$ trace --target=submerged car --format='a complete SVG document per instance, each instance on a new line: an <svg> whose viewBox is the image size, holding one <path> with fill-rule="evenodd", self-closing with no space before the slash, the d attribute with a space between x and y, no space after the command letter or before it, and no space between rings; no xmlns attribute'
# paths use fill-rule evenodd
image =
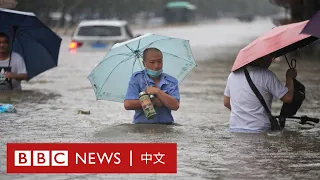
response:
<svg viewBox="0 0 320 180"><path fill-rule="evenodd" d="M86 20L80 22L76 28L72 37L72 39L69 45L69 50L73 52L76 51L98 51L100 50L105 51L111 49L112 46L117 43L132 39L133 35L130 29L127 21L109 20Z"/></svg>

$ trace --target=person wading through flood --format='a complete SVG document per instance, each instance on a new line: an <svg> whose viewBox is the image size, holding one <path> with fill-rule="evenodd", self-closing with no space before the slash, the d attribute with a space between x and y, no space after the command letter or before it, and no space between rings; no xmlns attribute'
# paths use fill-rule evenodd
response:
<svg viewBox="0 0 320 180"><path fill-rule="evenodd" d="M172 124L174 121L173 117L171 113L172 110L177 111L179 108L180 101L180 97L177 79L163 72L162 68L163 66L163 57L162 53L159 49L155 48L146 48L143 53L143 62L145 69L134 73L131 78L129 84L125 98L124 105L125 110L135 110L135 114L133 119L133 123L149 123L168 124ZM141 104L139 100L139 93L142 91L146 91L147 94L156 96L152 102L155 108L157 114L152 120L148 120L143 112ZM148 87L146 81L147 81L149 86Z"/></svg>
<svg viewBox="0 0 320 180"><path fill-rule="evenodd" d="M22 90L21 85L21 81L23 80L27 80L28 78L27 72L24 60L18 53L14 52L12 52L11 56L11 60L10 58L9 37L4 33L0 32L0 91L15 90Z"/></svg>
<svg viewBox="0 0 320 180"><path fill-rule="evenodd" d="M231 73L228 77L227 84L224 93L224 106L231 110L230 117L230 125L229 130L232 132L261 132L270 130L271 126L268 114L263 106L251 88L245 76L244 67ZM293 80L297 75L296 69L292 68L288 69L286 73L286 82L284 86L273 72L268 69L271 64L273 59L269 56L265 56L247 65L246 67L253 82L263 97L270 111L271 109L272 100L274 96L285 103L289 103L292 101L294 93L294 87Z"/></svg>

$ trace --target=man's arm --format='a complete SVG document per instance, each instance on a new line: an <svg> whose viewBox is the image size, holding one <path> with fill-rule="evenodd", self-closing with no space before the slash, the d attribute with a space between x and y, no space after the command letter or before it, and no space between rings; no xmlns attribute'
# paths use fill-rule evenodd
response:
<svg viewBox="0 0 320 180"><path fill-rule="evenodd" d="M286 86L288 89L288 91L280 100L284 102L285 103L291 103L294 95L294 88L293 79L287 79L286 82Z"/></svg>
<svg viewBox="0 0 320 180"><path fill-rule="evenodd" d="M152 102L154 105L159 107L164 106L164 105L160 99L156 97L152 100Z"/></svg>
<svg viewBox="0 0 320 180"><path fill-rule="evenodd" d="M146 92L149 94L151 94L156 95L156 99L157 97L162 103L165 106L171 110L173 110L175 111L179 109L179 102L175 97L171 96L158 88L149 86L149 87L146 88Z"/></svg>
<svg viewBox="0 0 320 180"><path fill-rule="evenodd" d="M230 97L226 96L224 96L224 106L228 108L230 110L231 110Z"/></svg>
<svg viewBox="0 0 320 180"><path fill-rule="evenodd" d="M124 108L127 110L137 110L142 109L142 108L141 104L139 100L125 100L124 103Z"/></svg>
<svg viewBox="0 0 320 180"><path fill-rule="evenodd" d="M171 110L177 111L179 108L180 103L179 102L177 99L167 94L163 91L159 90L157 94L156 94L159 99L163 104L163 105L167 107Z"/></svg>
<svg viewBox="0 0 320 180"><path fill-rule="evenodd" d="M23 57L16 53L15 52L15 56L13 57L17 62L16 66L17 70L17 72L16 73L8 72L7 73L9 77L9 78L14 79L18 81L26 80L26 81L28 80L28 76L26 67L25 62L23 58Z"/></svg>
<svg viewBox="0 0 320 180"><path fill-rule="evenodd" d="M28 80L28 75L25 73L20 74L16 74L11 72L6 72L5 75L6 78L10 79L14 79L20 81L24 80Z"/></svg>
<svg viewBox="0 0 320 180"><path fill-rule="evenodd" d="M288 88L288 92L280 99L285 103L291 103L294 95L294 85L293 80L297 75L297 71L294 69L289 69L286 74L286 87Z"/></svg>
<svg viewBox="0 0 320 180"><path fill-rule="evenodd" d="M226 86L224 92L224 106L228 108L230 110L231 110L230 97L230 92L229 83L228 85L230 75L229 74Z"/></svg>
<svg viewBox="0 0 320 180"><path fill-rule="evenodd" d="M289 69L286 74L286 85L285 85L277 78L275 74L270 71L268 79L266 79L267 85L268 90L272 93L273 96L282 101L285 103L291 103L293 98L294 92L294 88L293 79L296 77L297 73L295 69Z"/></svg>

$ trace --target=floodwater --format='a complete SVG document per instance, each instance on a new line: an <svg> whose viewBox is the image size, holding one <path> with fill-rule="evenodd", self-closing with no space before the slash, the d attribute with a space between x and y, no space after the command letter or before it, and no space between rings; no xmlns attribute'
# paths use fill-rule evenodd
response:
<svg viewBox="0 0 320 180"><path fill-rule="evenodd" d="M1 94L0 102L14 104L19 112L15 114L0 114L0 179L139 179L273 179L317 179L320 175L320 126L301 125L295 121L287 121L286 129L282 132L255 134L235 134L228 132L229 112L223 105L223 93L228 75L237 52L242 47L260 34L274 26L269 19L262 19L251 23L242 23L234 21L224 21L192 27L178 27L162 29L136 30L135 33L143 33L147 31L177 37L189 39L195 55L198 65L180 85L181 101L180 109L172 114L179 126L153 125L143 125L135 126L131 124L133 112L124 110L122 103L102 101L96 101L94 93L89 82L86 77L105 55L101 53L90 53L68 54L67 49L70 38L64 37L59 60L59 66L23 84L25 90L21 93ZM12 175L6 175L6 142L176 142L178 146L178 174L117 174L41 175L24 174ZM306 99L297 115L307 115L311 117L320 117L320 61L303 56L297 59L298 78L306 87ZM272 64L271 69L283 82L288 66L284 60ZM277 101L273 105L273 113L278 113L281 106L281 102ZM78 109L90 110L90 115L77 114Z"/></svg>

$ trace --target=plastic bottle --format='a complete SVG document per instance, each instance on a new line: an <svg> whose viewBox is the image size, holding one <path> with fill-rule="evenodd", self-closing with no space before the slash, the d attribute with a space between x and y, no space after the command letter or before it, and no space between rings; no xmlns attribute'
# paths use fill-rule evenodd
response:
<svg viewBox="0 0 320 180"><path fill-rule="evenodd" d="M143 91L139 93L139 99L145 115L148 120L150 120L154 118L157 114L155 110L149 95L145 92Z"/></svg>

